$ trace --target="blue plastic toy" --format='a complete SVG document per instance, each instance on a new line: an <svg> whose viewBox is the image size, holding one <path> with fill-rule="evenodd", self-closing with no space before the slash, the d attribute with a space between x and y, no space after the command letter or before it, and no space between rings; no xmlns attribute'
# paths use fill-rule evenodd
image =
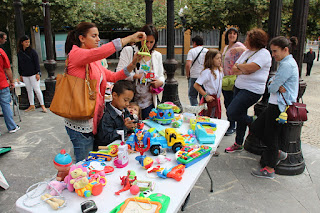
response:
<svg viewBox="0 0 320 213"><path fill-rule="evenodd" d="M174 112L172 108L173 108L173 106L168 104L159 104L157 107L157 109L152 109L152 110L149 114L149 118L152 120L154 120L160 124L165 124L163 125L170 124L174 118Z"/></svg>
<svg viewBox="0 0 320 213"><path fill-rule="evenodd" d="M198 123L195 126L195 134L200 145L201 144L213 144L215 143L215 139L216 137L212 129L205 129L202 124Z"/></svg>

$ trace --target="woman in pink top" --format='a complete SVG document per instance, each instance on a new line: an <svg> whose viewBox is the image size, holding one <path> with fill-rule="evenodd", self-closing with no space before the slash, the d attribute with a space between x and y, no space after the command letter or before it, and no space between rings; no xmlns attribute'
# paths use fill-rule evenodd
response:
<svg viewBox="0 0 320 213"><path fill-rule="evenodd" d="M146 36L144 32L138 32L125 38L112 40L113 41L98 47L99 40L99 32L95 24L87 22L81 22L73 31L69 32L65 45L65 51L69 58L68 69L68 74L85 79L85 68L88 63L89 65L89 74L91 79L97 80L96 90L97 96L94 117L88 120L77 120L65 119L66 130L73 144L75 157L77 162L85 159L93 148L94 136L97 132L97 126L103 114L104 104L104 97L106 86L106 82L115 82L124 79L129 76L131 71L136 67L136 63L141 60L141 56L136 54L130 64L122 70L115 72L108 70L102 66L100 60L108 57L116 51L121 50L123 46L130 42L137 42L145 40Z"/></svg>
<svg viewBox="0 0 320 213"><path fill-rule="evenodd" d="M235 28L230 28L226 31L225 36L225 43L226 45L223 52L222 57L222 63L224 71L224 76L228 76L233 75L232 71L231 70L233 66L237 60L246 49L246 47L240 42L238 42L239 33L237 29ZM224 104L226 109L227 109L233 98L234 93L233 92L233 88L231 91L230 89L222 88L222 92L224 97ZM235 131L235 121L232 121L228 118L230 125L225 135L231 135L236 132Z"/></svg>

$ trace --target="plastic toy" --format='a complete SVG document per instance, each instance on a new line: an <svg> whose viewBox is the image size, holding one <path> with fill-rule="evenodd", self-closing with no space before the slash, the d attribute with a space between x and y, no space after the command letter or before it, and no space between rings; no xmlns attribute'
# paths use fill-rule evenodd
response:
<svg viewBox="0 0 320 213"><path fill-rule="evenodd" d="M136 175L133 180L132 178L131 180L130 175L131 171L129 170L128 169L127 176L123 176L119 178L121 179L121 184L123 187L122 189L114 193L117 195L120 195L121 192L129 190L131 188L132 184L136 179Z"/></svg>
<svg viewBox="0 0 320 213"><path fill-rule="evenodd" d="M102 153L109 155L112 157L113 157L117 156L118 150L118 148L119 144L111 144L113 145L105 146L98 146L99 152Z"/></svg>
<svg viewBox="0 0 320 213"><path fill-rule="evenodd" d="M149 114L149 116L150 120L154 120L160 124L170 124L174 118L174 112L172 108L173 108L173 106L168 104L159 104L157 107L157 109L152 109L152 110Z"/></svg>
<svg viewBox="0 0 320 213"><path fill-rule="evenodd" d="M49 204L52 209L57 210L64 205L65 201L61 199L51 197L53 196L49 194L45 194L41 196L41 200L42 200Z"/></svg>
<svg viewBox="0 0 320 213"><path fill-rule="evenodd" d="M137 181L134 181L132 185L134 186L134 185L138 186L139 190L142 191L148 190L153 191L155 186L155 183L151 181L135 180Z"/></svg>
<svg viewBox="0 0 320 213"><path fill-rule="evenodd" d="M148 196L145 196L150 193L141 192L139 196L140 197L129 198L127 199L112 210L110 213L115 213L120 212L118 213L127 212L138 212L142 213L147 212L164 213L166 212L170 202L170 197L167 196L159 193L152 194Z"/></svg>
<svg viewBox="0 0 320 213"><path fill-rule="evenodd" d="M141 164L144 169L148 169L153 165L153 161L152 158L148 157L147 158L144 154L143 156L137 156L135 159Z"/></svg>
<svg viewBox="0 0 320 213"><path fill-rule="evenodd" d="M171 159L170 158L166 158L166 156L161 154L159 155L158 156L156 159L157 164L161 164L167 162L167 161L171 161Z"/></svg>
<svg viewBox="0 0 320 213"><path fill-rule="evenodd" d="M216 137L213 131L214 130L209 129L205 129L201 124L202 123L197 123L195 126L195 134L199 143L202 144L213 144L215 143L215 139Z"/></svg>
<svg viewBox="0 0 320 213"><path fill-rule="evenodd" d="M144 152L148 151L150 147L150 134L146 134L148 133L145 131L141 131L140 129L135 135L134 142L136 150L139 151L141 156L142 156Z"/></svg>
<svg viewBox="0 0 320 213"><path fill-rule="evenodd" d="M107 181L105 177L105 173L104 171L92 170L89 172L89 176L90 178L89 183L90 181L91 180L95 180L96 181L99 183L100 183L104 186L106 185Z"/></svg>
<svg viewBox="0 0 320 213"><path fill-rule="evenodd" d="M114 165L118 168L123 168L127 166L129 162L128 153L128 145L123 142L121 142L121 144L118 149L119 149L118 154L118 158L117 156L114 160Z"/></svg>
<svg viewBox="0 0 320 213"><path fill-rule="evenodd" d="M104 161L111 161L112 159L113 158L109 155L101 152L90 151L88 157L87 156L86 161L88 161L100 159Z"/></svg>
<svg viewBox="0 0 320 213"><path fill-rule="evenodd" d="M87 171L96 170L101 170L99 171L103 170L105 174L111 174L114 170L115 169L111 166L107 166L105 161L97 160L91 160L93 161L88 161L83 163L82 166L87 168L89 170Z"/></svg>
<svg viewBox="0 0 320 213"><path fill-rule="evenodd" d="M177 116L176 115L172 122L172 127L177 128L178 128L182 125L183 119L182 121L182 116L180 115Z"/></svg>
<svg viewBox="0 0 320 213"><path fill-rule="evenodd" d="M50 195L55 196L60 194L63 190L67 188L67 184L63 182L57 181L51 181L47 186L47 190L50 190Z"/></svg>
<svg viewBox="0 0 320 213"><path fill-rule="evenodd" d="M210 117L204 116L199 116L197 117L195 118L197 119L190 119L190 126L192 130L195 130L195 125L200 122L212 123L210 119Z"/></svg>
<svg viewBox="0 0 320 213"><path fill-rule="evenodd" d="M58 181L63 181L65 177L69 174L70 167L72 163L72 159L70 155L63 149L62 149L59 154L56 155L53 161L54 165L54 166L58 171L56 179Z"/></svg>
<svg viewBox="0 0 320 213"><path fill-rule="evenodd" d="M172 102L164 102L164 104L167 104L172 105L172 110L173 108L174 113L180 113L181 109L176 105Z"/></svg>
<svg viewBox="0 0 320 213"><path fill-rule="evenodd" d="M186 167L187 168L192 165L201 160L207 156L209 156L212 149L211 147L203 145L199 146L195 145L196 146L187 146L183 147L180 151L176 153L176 155L178 163L184 164Z"/></svg>
<svg viewBox="0 0 320 213"><path fill-rule="evenodd" d="M278 123L282 124L287 123L287 120L288 116L286 112L286 111L289 107L288 105L283 113L282 111L277 119L276 117L276 121L278 121Z"/></svg>
<svg viewBox="0 0 320 213"><path fill-rule="evenodd" d="M183 116L183 121L189 123L190 121L190 119L196 119L196 115L192 114L194 113L188 113L186 112L182 114Z"/></svg>
<svg viewBox="0 0 320 213"><path fill-rule="evenodd" d="M181 164L176 166L169 169L165 169L161 172L157 172L157 175L162 178L166 179L167 178L172 178L178 181L181 181L183 173L184 173L185 169L185 165Z"/></svg>
<svg viewBox="0 0 320 213"><path fill-rule="evenodd" d="M130 193L133 195L137 195L140 191L139 187L136 185L132 185L130 189Z"/></svg>
<svg viewBox="0 0 320 213"><path fill-rule="evenodd" d="M145 40L142 46L141 47L141 48L138 53L139 55L146 56L150 56L151 58L151 55L148 48L146 44L146 40Z"/></svg>
<svg viewBox="0 0 320 213"><path fill-rule="evenodd" d="M183 107L183 110L184 112L193 113L197 115L203 110L207 110L208 108L206 103L198 106L187 106Z"/></svg>

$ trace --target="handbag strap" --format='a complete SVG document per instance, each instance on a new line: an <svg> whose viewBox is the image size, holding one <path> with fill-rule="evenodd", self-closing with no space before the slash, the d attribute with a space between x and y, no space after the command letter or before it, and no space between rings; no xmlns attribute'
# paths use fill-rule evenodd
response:
<svg viewBox="0 0 320 213"><path fill-rule="evenodd" d="M287 106L288 105L289 106L282 93L280 92L279 92L283 98Z"/></svg>
<svg viewBox="0 0 320 213"><path fill-rule="evenodd" d="M192 64L190 68L192 67L200 55L204 48L204 46L198 54L194 61L193 60Z"/></svg>

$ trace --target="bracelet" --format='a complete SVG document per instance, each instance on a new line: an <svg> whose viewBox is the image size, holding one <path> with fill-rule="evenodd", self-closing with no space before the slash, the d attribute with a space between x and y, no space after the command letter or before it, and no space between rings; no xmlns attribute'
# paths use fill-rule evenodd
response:
<svg viewBox="0 0 320 213"><path fill-rule="evenodd" d="M208 95L209 94L206 94L202 97L206 98Z"/></svg>

